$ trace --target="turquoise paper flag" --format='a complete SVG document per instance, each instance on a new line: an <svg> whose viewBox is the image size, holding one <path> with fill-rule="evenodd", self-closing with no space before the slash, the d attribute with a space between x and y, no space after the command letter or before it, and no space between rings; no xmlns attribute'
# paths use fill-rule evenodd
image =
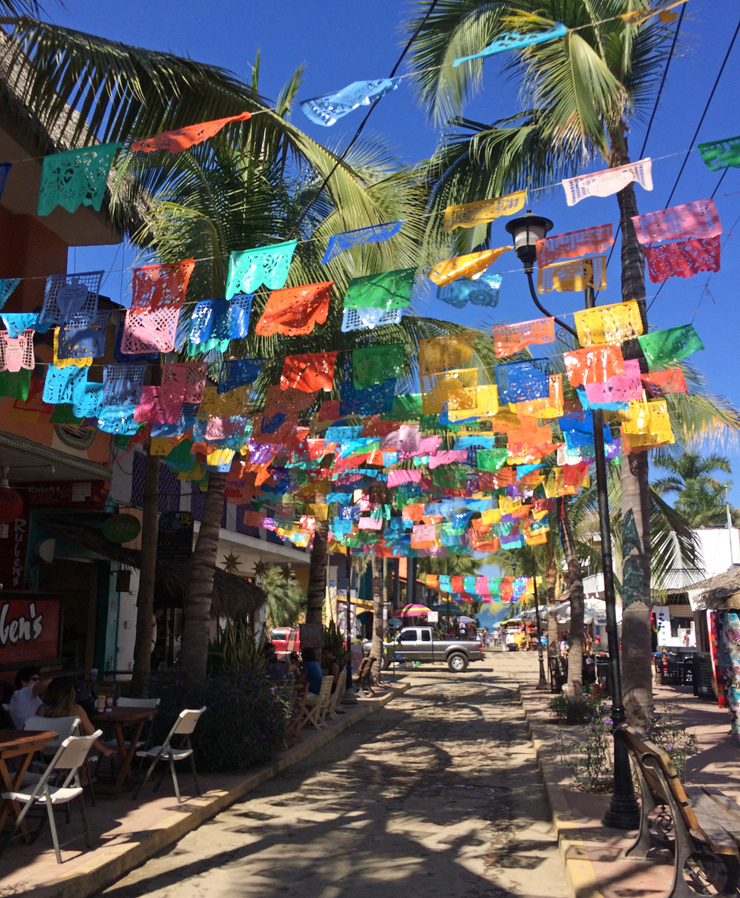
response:
<svg viewBox="0 0 740 898"><path fill-rule="evenodd" d="M453 67L457 67L464 62L470 61L513 50L519 50L537 44L555 39L567 35L568 29L561 23L556 23L552 28L544 32L523 34L519 33L504 33L491 44L478 53L473 55L456 58L453 63Z"/></svg>
<svg viewBox="0 0 740 898"><path fill-rule="evenodd" d="M20 282L20 278L4 278L0 280L0 309L3 308L7 300Z"/></svg>
<svg viewBox="0 0 740 898"><path fill-rule="evenodd" d="M231 252L225 299L230 299L239 292L253 294L262 284L272 290L281 289L286 283L294 251L297 245L296 239L278 244L242 251Z"/></svg>
<svg viewBox="0 0 740 898"><path fill-rule="evenodd" d="M38 215L43 216L47 215L58 205L70 212L74 212L81 205L91 206L95 211L100 211L113 159L121 143L110 143L84 148L76 149L44 157L38 205Z"/></svg>

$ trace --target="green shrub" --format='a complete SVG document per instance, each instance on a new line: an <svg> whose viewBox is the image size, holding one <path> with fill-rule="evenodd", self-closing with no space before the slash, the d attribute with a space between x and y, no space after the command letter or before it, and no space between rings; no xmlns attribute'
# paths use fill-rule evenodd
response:
<svg viewBox="0 0 740 898"><path fill-rule="evenodd" d="M341 668L346 666L348 653L345 644L346 634L339 630L335 622L331 621L328 626L324 628L324 645L330 645Z"/></svg>
<svg viewBox="0 0 740 898"><path fill-rule="evenodd" d="M291 711L291 686L271 680L263 669L246 670L238 674L225 672L209 675L205 682L194 681L178 670L158 672L150 677L149 696L161 698L160 710L155 718L153 735L156 744L161 744L179 713L186 708L207 708L191 738L199 770L206 772L239 772L272 759L279 750L285 746Z"/></svg>
<svg viewBox="0 0 740 898"><path fill-rule="evenodd" d="M600 708L599 702L585 696L574 698L559 693L549 704L548 708L556 717L558 722L569 725L590 723Z"/></svg>
<svg viewBox="0 0 740 898"><path fill-rule="evenodd" d="M265 660L263 650L269 639L270 634L266 626L262 628L259 640L245 621L233 621L229 620L224 628L220 630L216 639L210 642L208 654L208 673L217 674L231 673L236 676L247 670L258 670L265 667Z"/></svg>

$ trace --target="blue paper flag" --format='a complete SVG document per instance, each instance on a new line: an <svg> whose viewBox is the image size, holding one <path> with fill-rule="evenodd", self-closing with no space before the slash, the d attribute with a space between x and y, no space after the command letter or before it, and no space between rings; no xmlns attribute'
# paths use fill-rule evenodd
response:
<svg viewBox="0 0 740 898"><path fill-rule="evenodd" d="M397 89L401 78L393 78L354 82L337 92L302 101L300 105L305 115L316 124L329 127L361 105L368 106L381 98L388 93Z"/></svg>
<svg viewBox="0 0 740 898"><path fill-rule="evenodd" d="M499 401L501 405L549 397L549 361L536 359L497 365L494 370L496 378L499 396Z"/></svg>
<svg viewBox="0 0 740 898"><path fill-rule="evenodd" d="M397 234L401 228L403 221L397 221L353 230L331 236L321 263L325 266L329 261L350 248L364 244L385 242Z"/></svg>
<svg viewBox="0 0 740 898"><path fill-rule="evenodd" d="M33 329L39 331L37 313L5 313L0 316L6 328L11 339L16 339L25 329Z"/></svg>
<svg viewBox="0 0 740 898"><path fill-rule="evenodd" d="M442 287L438 287L437 298L456 308L463 308L468 302L479 306L494 307L498 304L500 286L502 282L502 276L498 274L488 274L484 273L478 279L459 278Z"/></svg>
<svg viewBox="0 0 740 898"><path fill-rule="evenodd" d="M203 353L215 348L224 353L230 340L243 338L248 333L253 294L237 295L230 301L219 299L201 302L197 304L191 318L189 339L190 344L187 348L188 354Z"/></svg>
<svg viewBox="0 0 740 898"><path fill-rule="evenodd" d="M0 166L0 198L1 200L8 174L12 166L12 163L2 163Z"/></svg>
<svg viewBox="0 0 740 898"><path fill-rule="evenodd" d="M0 279L0 309L3 308L7 300L20 282L20 278L8 278L6 279ZM0 183L0 197L2 193L2 184ZM0 182L1 182L2 177L0 173Z"/></svg>
<svg viewBox="0 0 740 898"><path fill-rule="evenodd" d="M513 50L519 50L537 44L555 39L566 35L568 31L567 27L561 23L556 23L552 28L546 31L535 33L504 33L492 43L478 53L468 56L456 58L453 62L454 68L465 62Z"/></svg>
<svg viewBox="0 0 740 898"><path fill-rule="evenodd" d="M223 362L217 387L217 393L222 394L242 386L253 384L259 375L268 360L263 358L228 360Z"/></svg>

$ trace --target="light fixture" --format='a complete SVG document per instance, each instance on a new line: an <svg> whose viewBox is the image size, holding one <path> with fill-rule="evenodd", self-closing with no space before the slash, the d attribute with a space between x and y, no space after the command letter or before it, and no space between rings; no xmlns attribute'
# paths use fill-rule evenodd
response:
<svg viewBox="0 0 740 898"><path fill-rule="evenodd" d="M546 218L533 214L529 209L525 215L507 222L505 226L506 231L512 235L515 251L518 257L528 271L533 269L536 258L536 244L537 240L544 238L553 227L553 222Z"/></svg>

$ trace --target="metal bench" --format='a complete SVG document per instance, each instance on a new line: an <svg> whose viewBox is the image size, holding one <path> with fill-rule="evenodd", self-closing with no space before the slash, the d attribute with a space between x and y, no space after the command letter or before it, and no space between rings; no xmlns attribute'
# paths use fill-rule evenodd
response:
<svg viewBox="0 0 740 898"><path fill-rule="evenodd" d="M740 872L740 807L712 787L684 787L667 753L634 728L622 727L617 732L617 738L623 740L633 761L641 791L641 819L638 837L625 854L629 859L647 859L649 851L658 848L669 848L673 856L674 873L672 887L664 898L690 898L711 893L707 890L710 885L716 895L735 896Z"/></svg>

